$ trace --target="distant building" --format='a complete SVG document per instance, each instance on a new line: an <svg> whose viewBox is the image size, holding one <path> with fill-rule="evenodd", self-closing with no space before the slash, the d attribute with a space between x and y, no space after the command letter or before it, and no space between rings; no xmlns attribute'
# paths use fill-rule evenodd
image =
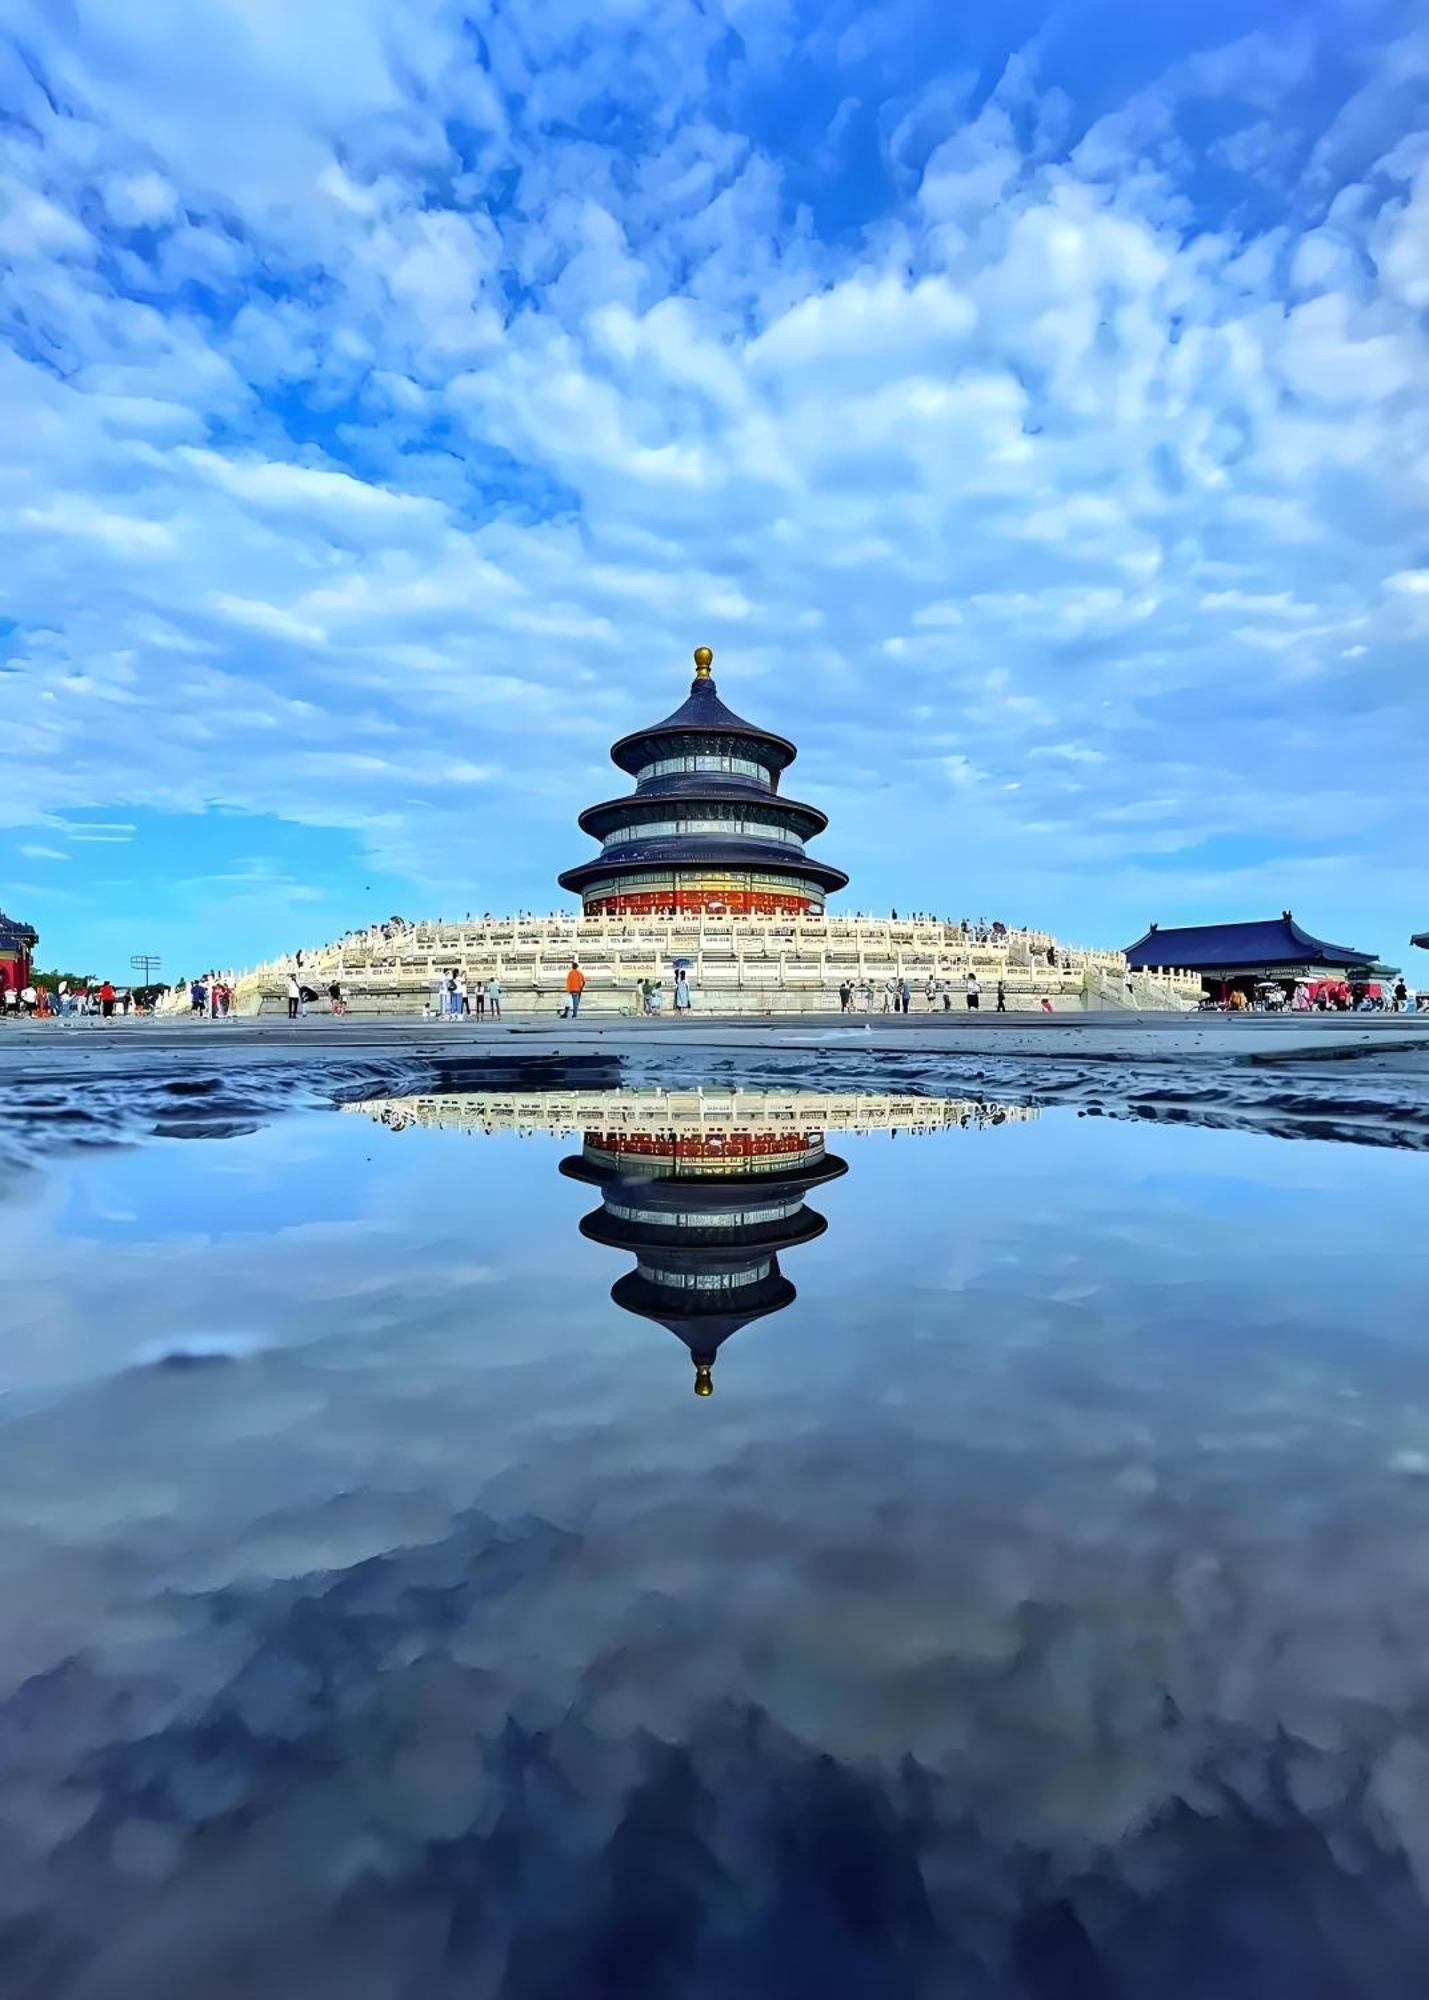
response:
<svg viewBox="0 0 1429 2000"><path fill-rule="evenodd" d="M1174 968L1198 973L1208 987L1217 984L1246 985L1261 980L1292 981L1331 978L1344 979L1378 970L1375 952L1325 942L1302 928L1287 909L1275 920L1163 928L1156 925L1126 950L1128 966L1132 971Z"/></svg>
<svg viewBox="0 0 1429 2000"><path fill-rule="evenodd" d="M705 913L766 916L823 915L826 895L847 885L846 873L806 856L804 843L828 825L823 811L779 795L780 776L797 754L792 742L741 719L721 702L711 675L712 652L704 646L695 651L696 674L686 701L664 720L620 739L610 750L613 762L636 780L634 792L586 809L578 824L601 843L601 855L559 875L560 886L581 896L585 914L642 915Z"/></svg>
<svg viewBox="0 0 1429 2000"><path fill-rule="evenodd" d="M11 919L0 911L0 993L12 988L19 990L31 981L33 967L33 953L38 941L38 934L31 925Z"/></svg>

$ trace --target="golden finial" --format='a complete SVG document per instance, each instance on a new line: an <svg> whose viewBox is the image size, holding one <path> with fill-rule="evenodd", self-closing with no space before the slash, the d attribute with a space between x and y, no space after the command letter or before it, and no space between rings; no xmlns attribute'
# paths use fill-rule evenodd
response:
<svg viewBox="0 0 1429 2000"><path fill-rule="evenodd" d="M695 1362L696 1370L694 1392L697 1396L704 1397L713 1396L714 1386L712 1378L712 1363Z"/></svg>
<svg viewBox="0 0 1429 2000"><path fill-rule="evenodd" d="M712 664L714 655L710 647L702 645L695 649L693 657L696 669L696 679L707 679L711 677Z"/></svg>

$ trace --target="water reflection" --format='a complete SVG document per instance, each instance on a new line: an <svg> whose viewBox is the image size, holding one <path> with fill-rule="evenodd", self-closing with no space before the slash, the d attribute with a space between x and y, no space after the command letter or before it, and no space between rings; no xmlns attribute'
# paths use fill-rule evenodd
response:
<svg viewBox="0 0 1429 2000"><path fill-rule="evenodd" d="M712 1396L718 1350L741 1328L786 1308L798 1296L778 1257L821 1236L827 1219L805 1203L807 1193L848 1173L847 1161L826 1148L826 1132L927 1134L1031 1119L1033 1108L968 1100L785 1091L648 1090L600 1092L541 1092L495 1096L456 1094L367 1101L350 1107L395 1130L437 1125L492 1135L503 1130L550 1133L583 1132L582 1152L560 1162L563 1175L599 1190L602 1202L579 1225L588 1240L634 1255L636 1265L613 1285L610 1296L621 1308L667 1327L691 1352L696 1396Z"/></svg>
<svg viewBox="0 0 1429 2000"><path fill-rule="evenodd" d="M413 1100L281 1119L243 1138L93 1151L27 1177L0 1208L0 1262L15 1273L0 1364L0 1786L0 1992L16 2000L946 2000L1420 2000L1429 1953L1429 1400L1415 1300L1424 1287L1425 1155L1052 1113L1032 1122L919 1098L637 1093ZM721 1394L689 1406L690 1364L647 1316L612 1306L606 1288L675 1265L604 1230L763 1227L710 1219L762 1136L795 1175L837 1156L849 1170L797 1191L815 1237L771 1250L801 1297L753 1321L714 1368ZM778 1206L766 1177L739 1210Z"/></svg>

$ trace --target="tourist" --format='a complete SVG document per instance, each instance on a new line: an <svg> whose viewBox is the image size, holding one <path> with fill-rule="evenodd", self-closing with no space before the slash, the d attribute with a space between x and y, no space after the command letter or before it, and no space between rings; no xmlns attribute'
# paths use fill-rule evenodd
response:
<svg viewBox="0 0 1429 2000"><path fill-rule="evenodd" d="M1296 982L1291 1002L1291 1011L1297 1013L1303 1013L1311 1010L1311 1002L1309 990L1304 980Z"/></svg>
<svg viewBox="0 0 1429 2000"><path fill-rule="evenodd" d="M851 983L846 977L841 983L839 988L840 1008L841 1013L846 1013L850 1011L853 991Z"/></svg>
<svg viewBox="0 0 1429 2000"><path fill-rule="evenodd" d="M885 1014L891 1011L897 1011L897 983L894 977L890 975L885 982L882 1009Z"/></svg>
<svg viewBox="0 0 1429 2000"><path fill-rule="evenodd" d="M995 1013L1003 1013L1007 1012L1005 979L999 977L996 983Z"/></svg>
<svg viewBox="0 0 1429 2000"><path fill-rule="evenodd" d="M1051 1014L1055 1011L1053 1001L1049 998L1044 996L1041 1001L1041 1011L1047 1014Z"/></svg>
<svg viewBox="0 0 1429 2000"><path fill-rule="evenodd" d="M952 990L950 985L945 982L942 987L943 1012L951 1012L952 1002Z"/></svg>
<svg viewBox="0 0 1429 2000"><path fill-rule="evenodd" d="M936 1005L937 993L937 981L931 972L926 981L925 993L928 1010L933 1011Z"/></svg>
<svg viewBox="0 0 1429 2000"><path fill-rule="evenodd" d="M341 1015L345 1010L345 1004L342 993L340 982L334 980L329 984L328 993L331 1014L335 1016Z"/></svg>
<svg viewBox="0 0 1429 2000"><path fill-rule="evenodd" d="M486 986L484 981L478 980L475 989L475 1014L478 1019L484 1019L486 1006Z"/></svg>
<svg viewBox="0 0 1429 2000"><path fill-rule="evenodd" d="M190 986L190 1013L201 1016L206 1012L207 996L205 988L201 979L195 977ZM296 983L290 979L290 990Z"/></svg>
<svg viewBox="0 0 1429 2000"><path fill-rule="evenodd" d="M445 988L445 1012L449 1018L455 1017L460 1011L460 996L458 988L458 976L456 970L448 972Z"/></svg>
<svg viewBox="0 0 1429 2000"><path fill-rule="evenodd" d="M978 1011L980 1007L980 983L975 972L969 971L966 977L966 1006L968 1011Z"/></svg>
<svg viewBox="0 0 1429 2000"><path fill-rule="evenodd" d="M489 1011L493 1019L499 1020L501 1016L502 985L498 977L492 977L486 982L485 997Z"/></svg>
<svg viewBox="0 0 1429 2000"><path fill-rule="evenodd" d="M33 1016L36 1012L38 1004L38 993L34 983L27 983L21 990L20 997L22 1008L27 1015Z"/></svg>
<svg viewBox="0 0 1429 2000"><path fill-rule="evenodd" d="M580 967L577 959L573 958L565 982L569 1014L573 1020L578 1017L581 1000L586 984L586 976Z"/></svg>
<svg viewBox="0 0 1429 2000"><path fill-rule="evenodd" d="M1407 1011L1408 999L1408 991L1406 982L1401 974L1393 989L1393 1012L1400 1013Z"/></svg>
<svg viewBox="0 0 1429 2000"><path fill-rule="evenodd" d="M456 974L456 987L457 1005L455 1011L460 1015L465 1016L470 1014L470 1002L465 974L459 969Z"/></svg>
<svg viewBox="0 0 1429 2000"><path fill-rule="evenodd" d="M682 967L676 969L674 984L674 1006L677 1014L686 1013L690 1010L691 1002L687 971ZM850 990L845 986L845 991Z"/></svg>
<svg viewBox="0 0 1429 2000"><path fill-rule="evenodd" d="M911 987L905 976L900 984L898 996L902 1014L908 1015L911 999Z"/></svg>
<svg viewBox="0 0 1429 2000"><path fill-rule="evenodd" d="M100 989L101 1016L106 1021L112 1021L114 1014L116 991L110 980L106 978L102 983Z"/></svg>
<svg viewBox="0 0 1429 2000"><path fill-rule="evenodd" d="M4 993L5 1013L7 1018L14 1019L18 1018L20 1006L20 991L18 987L7 985Z"/></svg>
<svg viewBox="0 0 1429 2000"><path fill-rule="evenodd" d="M290 972L287 981L287 1018L291 1021L298 1020L301 1004L301 991L295 972Z"/></svg>

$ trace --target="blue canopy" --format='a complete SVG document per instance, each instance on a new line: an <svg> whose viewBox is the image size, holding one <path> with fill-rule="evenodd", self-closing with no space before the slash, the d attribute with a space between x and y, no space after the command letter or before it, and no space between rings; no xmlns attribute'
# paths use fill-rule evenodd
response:
<svg viewBox="0 0 1429 2000"><path fill-rule="evenodd" d="M1305 931L1286 910L1277 920L1161 928L1155 925L1126 951L1130 969L1174 968L1209 971L1250 971L1275 967L1324 966L1341 969L1374 964L1376 953L1329 943Z"/></svg>

